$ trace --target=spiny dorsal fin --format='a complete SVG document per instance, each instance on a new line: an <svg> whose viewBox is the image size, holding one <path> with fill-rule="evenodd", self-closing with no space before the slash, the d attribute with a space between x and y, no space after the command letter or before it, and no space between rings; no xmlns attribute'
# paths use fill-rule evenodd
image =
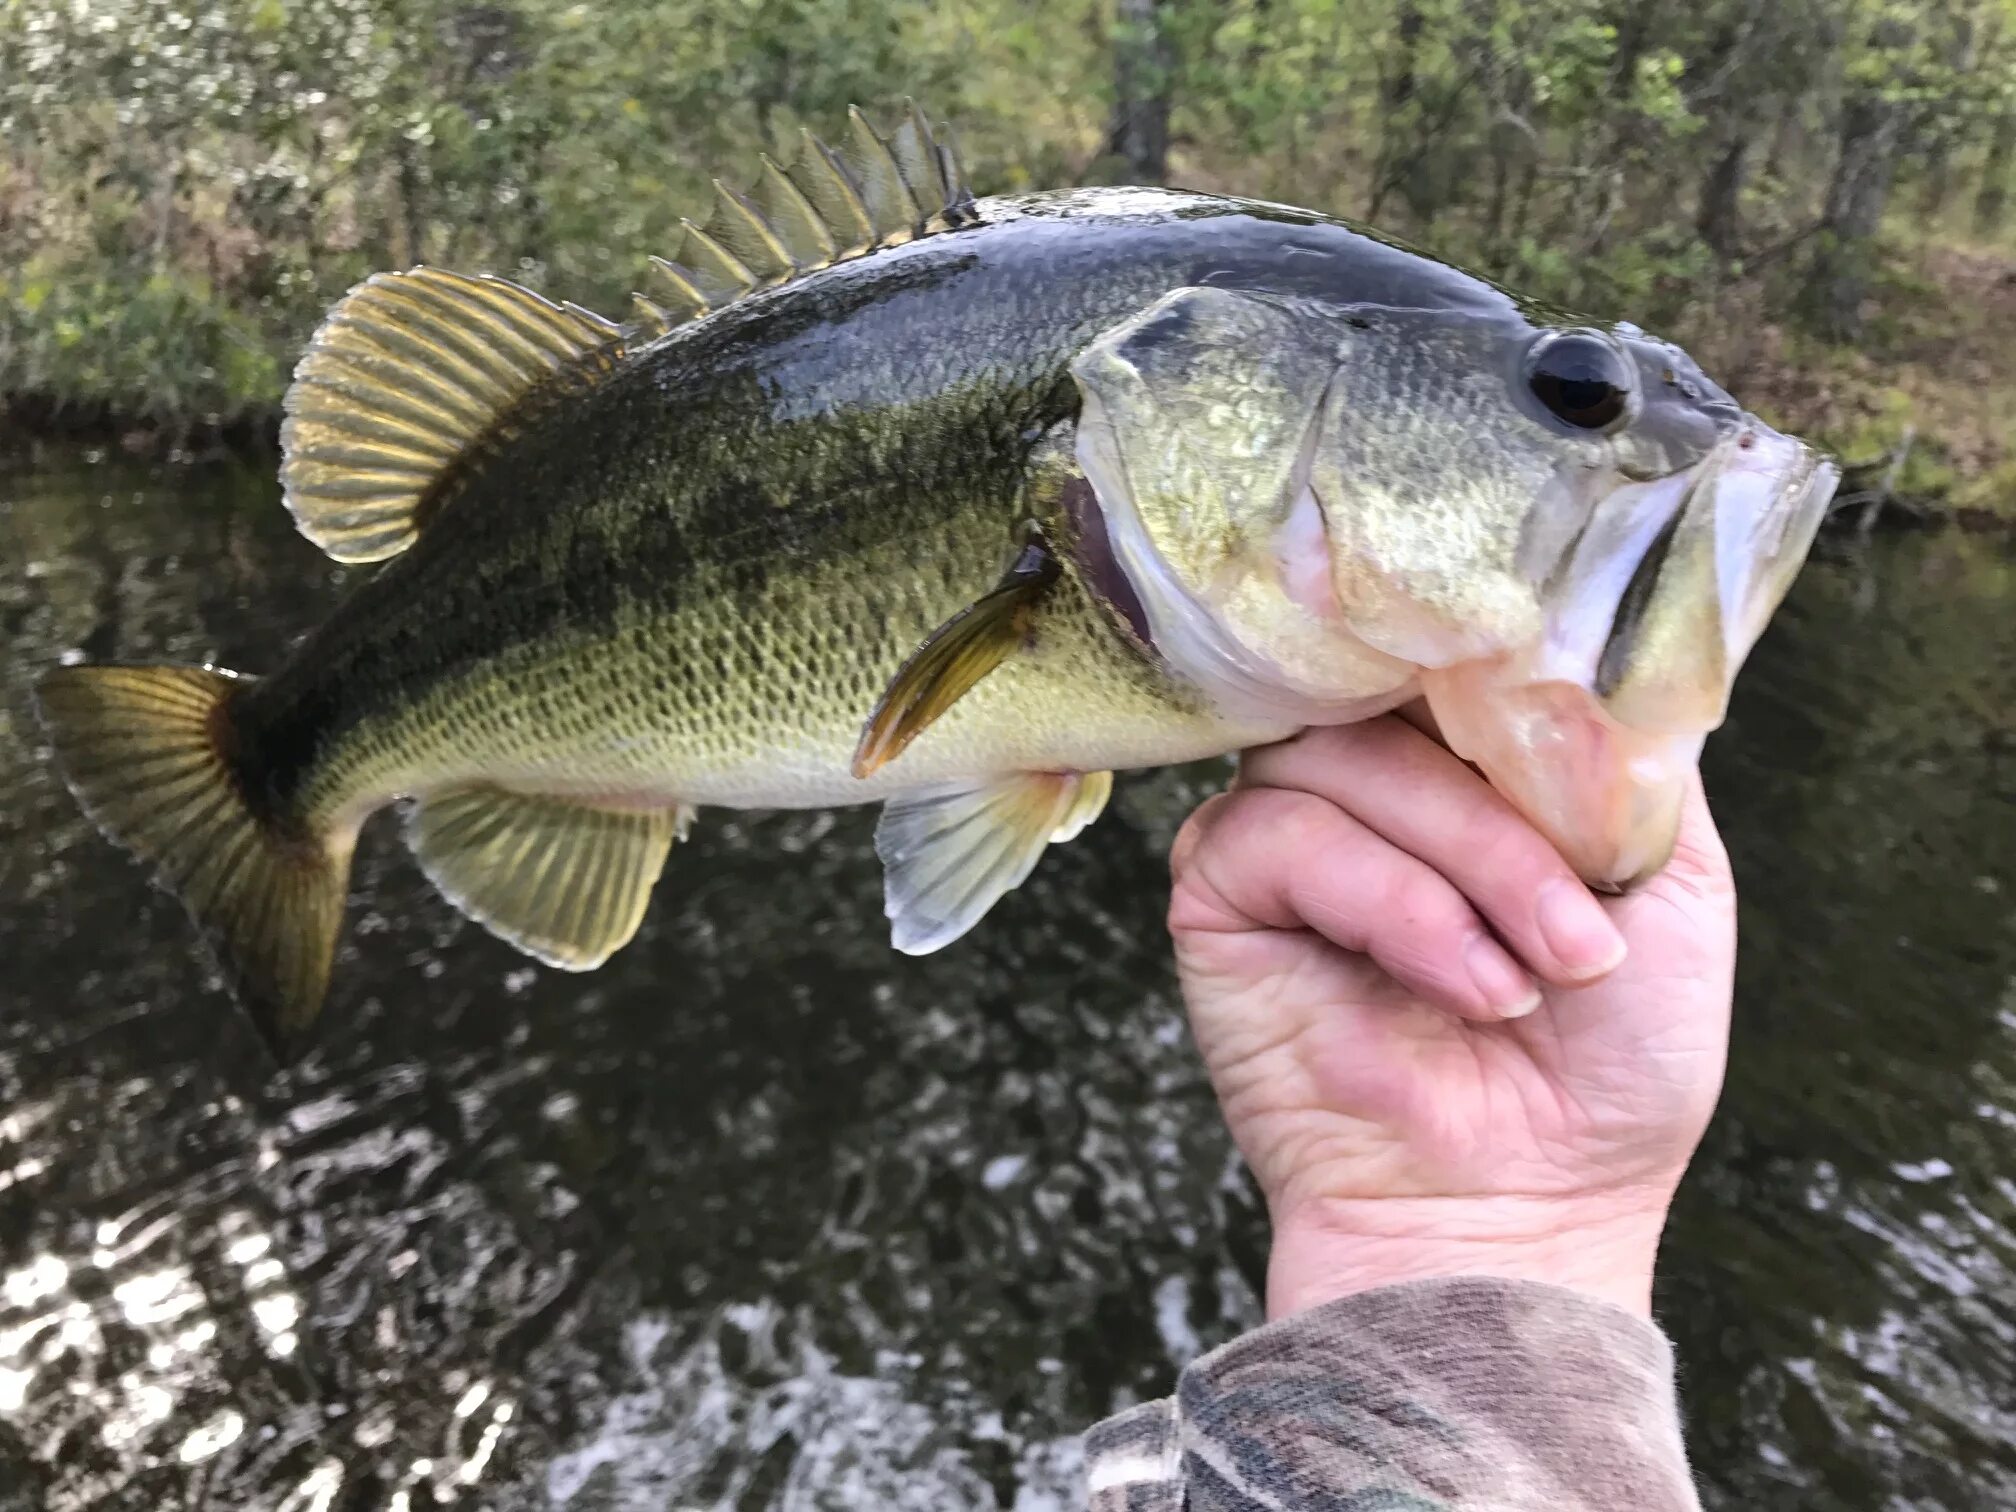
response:
<svg viewBox="0 0 2016 1512"><path fill-rule="evenodd" d="M946 157L917 106L911 100L908 114L889 143L903 178L917 201L923 204L942 205L948 201L953 189L947 178Z"/></svg>
<svg viewBox="0 0 2016 1512"><path fill-rule="evenodd" d="M810 199L768 154L761 157L762 175L752 197L797 267L821 266L839 255L835 234Z"/></svg>
<svg viewBox="0 0 2016 1512"><path fill-rule="evenodd" d="M418 267L408 272L375 274L340 300L313 337L284 400L281 483L299 530L339 561L364 562L390 557L412 543L430 502L472 449L508 433L534 390L577 390L598 380L624 352L624 330L573 304L557 304L506 280Z"/></svg>
<svg viewBox="0 0 2016 1512"><path fill-rule="evenodd" d="M972 200L946 130L934 131L912 101L906 117L892 138L885 140L857 109L850 112L848 146L839 153L806 131L797 159L788 170L763 156L758 182L745 194L715 181L716 207L703 227L687 222L676 258L651 260L656 282L651 298L639 295L637 333L647 340L758 290L773 287L832 263L969 222Z"/></svg>
<svg viewBox="0 0 2016 1512"><path fill-rule="evenodd" d="M928 214L919 202L894 153L857 107L849 111L849 140L845 155L876 227L878 244L908 239L914 227L920 227Z"/></svg>
<svg viewBox="0 0 2016 1512"><path fill-rule="evenodd" d="M861 193L836 153L807 129L802 134L801 153L788 174L833 232L839 258L860 255L876 246L876 229Z"/></svg>

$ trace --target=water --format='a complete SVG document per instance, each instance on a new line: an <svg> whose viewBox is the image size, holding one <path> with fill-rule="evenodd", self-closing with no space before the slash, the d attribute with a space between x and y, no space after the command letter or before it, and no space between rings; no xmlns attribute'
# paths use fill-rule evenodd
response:
<svg viewBox="0 0 2016 1512"><path fill-rule="evenodd" d="M180 910L88 829L47 769L25 693L34 670L68 653L265 666L338 597L338 575L290 530L266 473L223 465L159 470L61 455L0 483L0 1509L213 1509L1052 1508L1071 1503L1077 1430L1115 1407L1165 1391L1178 1364L1256 1322L1265 1228L1185 1041L1159 924L1162 851L1210 770L1126 779L1095 843L1060 847L967 943L917 962L887 952L866 815L711 816L675 855L639 941L589 978L543 971L459 920L424 887L384 819L367 832L321 1048L276 1074L195 960ZM1678 1210L1659 1285L1661 1313L1680 1344L1694 1457L1714 1508L1972 1509L2016 1504L2016 552L1988 538L1944 534L1825 546L1757 655L1710 759L1710 784L1746 890L1737 1044L1727 1099Z"/></svg>

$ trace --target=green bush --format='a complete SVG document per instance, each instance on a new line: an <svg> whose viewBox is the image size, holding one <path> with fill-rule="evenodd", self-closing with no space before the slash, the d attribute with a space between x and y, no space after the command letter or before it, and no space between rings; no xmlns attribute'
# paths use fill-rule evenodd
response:
<svg viewBox="0 0 2016 1512"><path fill-rule="evenodd" d="M202 280L180 272L158 272L136 283L118 269L74 263L55 255L42 255L11 278L0 277L0 392L53 396L64 404L172 427L220 426L269 413L279 400L285 369L274 335L254 313L230 305Z"/></svg>
<svg viewBox="0 0 2016 1512"><path fill-rule="evenodd" d="M233 0L191 7L180 0L0 0L0 390L181 428L270 413L298 347L331 301L370 270L422 262L503 273L613 313L687 215L704 215L711 174L746 183L758 152L790 153L799 125L840 133L849 102L886 109L907 93L954 122L983 193L1155 177L1351 213L1494 275L1534 299L1692 336L1738 332L1805 311L1821 331L1889 341L1893 311L1937 299L1902 282L1875 242L1890 186L1912 205L1972 206L1987 237L2016 167L2016 0L1705 0L1690 6L1634 0L1131 0L1124 25L1112 0ZM1131 160L1114 121L1140 109L1167 113L1167 158Z"/></svg>

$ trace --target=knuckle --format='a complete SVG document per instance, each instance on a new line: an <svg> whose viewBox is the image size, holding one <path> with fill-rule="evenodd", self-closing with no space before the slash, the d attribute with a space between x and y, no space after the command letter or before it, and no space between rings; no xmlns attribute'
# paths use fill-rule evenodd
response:
<svg viewBox="0 0 2016 1512"><path fill-rule="evenodd" d="M1284 782L1292 772L1304 737L1309 732L1305 731L1273 744L1250 748L1241 753L1233 785L1234 792L1262 788Z"/></svg>
<svg viewBox="0 0 2016 1512"><path fill-rule="evenodd" d="M1721 907L1734 907L1735 884L1728 857L1718 838L1703 839L1683 832L1659 878L1687 893L1699 903Z"/></svg>
<svg viewBox="0 0 2016 1512"><path fill-rule="evenodd" d="M1332 811L1329 804L1314 795L1285 788L1255 787L1230 795L1215 832L1216 841L1229 850L1273 852L1299 835L1309 835Z"/></svg>
<svg viewBox="0 0 2016 1512"><path fill-rule="evenodd" d="M1367 741L1377 742L1381 734L1378 728L1391 722L1384 718L1341 725L1309 726L1277 742L1250 749L1241 758L1239 784L1253 787L1276 781L1285 786L1298 786L1295 773L1310 770L1315 763L1328 767L1366 748Z"/></svg>
<svg viewBox="0 0 2016 1512"><path fill-rule="evenodd" d="M1169 859L1171 876L1178 881L1194 866L1197 853L1221 818L1232 795L1220 792L1204 800L1183 821L1172 844Z"/></svg>
<svg viewBox="0 0 2016 1512"><path fill-rule="evenodd" d="M1480 888L1528 898L1540 883L1568 874L1568 867L1555 849L1517 813L1485 793L1472 806L1462 832L1466 862Z"/></svg>
<svg viewBox="0 0 2016 1512"><path fill-rule="evenodd" d="M1704 808L1696 815L1688 815L1679 828L1666 870L1702 898L1717 900L1733 896L1735 885L1729 856L1718 831L1706 817Z"/></svg>
<svg viewBox="0 0 2016 1512"><path fill-rule="evenodd" d="M1321 802L1306 794L1276 788L1252 787L1213 795L1192 812L1180 828L1170 854L1172 875L1180 881L1210 853L1239 853L1253 846L1274 844L1298 823L1299 799L1321 807Z"/></svg>
<svg viewBox="0 0 2016 1512"><path fill-rule="evenodd" d="M1424 866L1401 867L1388 885L1382 911L1393 923L1389 933L1417 935L1460 928L1467 922L1469 911L1455 891L1445 880Z"/></svg>

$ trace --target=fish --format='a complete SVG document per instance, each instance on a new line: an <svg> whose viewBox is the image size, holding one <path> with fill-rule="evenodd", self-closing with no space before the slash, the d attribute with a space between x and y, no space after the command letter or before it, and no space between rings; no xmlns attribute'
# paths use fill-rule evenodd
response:
<svg viewBox="0 0 2016 1512"><path fill-rule="evenodd" d="M854 110L839 148L806 133L789 167L766 156L749 191L724 186L620 322L500 278L427 267L377 274L346 293L312 336L285 396L279 483L300 532L340 563L383 563L263 676L194 665L61 665L40 678L38 706L58 763L83 809L181 898L268 1042L298 1044L325 1000L359 825L396 802L417 864L450 904L519 950L561 970L592 970L634 937L671 851L701 810L882 805L875 833L892 946L916 955L949 945L1106 807L1115 772L1216 757L1425 699L1443 735L1595 885L1619 890L1657 871L1672 848L1684 778L1726 709L1732 679L1800 567L1839 475L1832 460L1748 413L1677 347L1638 328L1560 313L1370 229L1307 208L1171 189L1123 186L975 198L950 139L913 105L891 132Z"/></svg>

